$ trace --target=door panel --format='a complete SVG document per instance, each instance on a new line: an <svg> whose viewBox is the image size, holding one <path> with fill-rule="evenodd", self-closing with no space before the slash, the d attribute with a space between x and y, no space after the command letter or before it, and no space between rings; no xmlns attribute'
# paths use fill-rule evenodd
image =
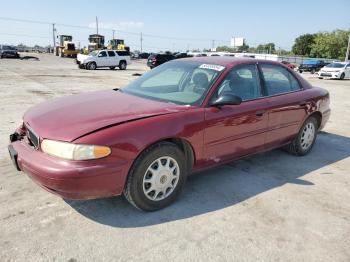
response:
<svg viewBox="0 0 350 262"><path fill-rule="evenodd" d="M107 52L105 51L101 51L96 59L97 66L100 67L104 67L109 66L109 57L107 56Z"/></svg>
<svg viewBox="0 0 350 262"><path fill-rule="evenodd" d="M269 130L266 135L265 143L267 148L276 146L280 144L283 144L293 139L298 132L300 127L301 123L305 118L307 114L308 102L302 100L304 96L301 91L296 92L273 97L268 98L269 107L268 114L268 122Z"/></svg>
<svg viewBox="0 0 350 262"><path fill-rule="evenodd" d="M217 162L232 159L256 152L264 148L265 135L268 125L267 104L266 100L262 96L259 74L256 64L245 64L234 67L220 84L215 91L211 100L214 101L227 93L231 95L239 96L244 101L239 105L226 105L219 108L215 107L206 108L205 114L206 128L204 134L204 154L209 162Z"/></svg>
<svg viewBox="0 0 350 262"><path fill-rule="evenodd" d="M266 135L266 141L265 139L266 148L270 148L278 146L290 141L298 132L301 124L307 113L308 102L306 101L302 90L300 84L292 74L285 68L281 66L272 64L265 64L263 63L259 65L262 76L269 106L268 113L268 131Z"/></svg>
<svg viewBox="0 0 350 262"><path fill-rule="evenodd" d="M206 109L205 114L206 128L204 134L204 154L208 161L213 162L218 162L240 157L264 149L265 135L268 124L268 116L265 112L267 105L266 101L263 99L253 101L245 102L240 105L224 106L220 109L214 107Z"/></svg>

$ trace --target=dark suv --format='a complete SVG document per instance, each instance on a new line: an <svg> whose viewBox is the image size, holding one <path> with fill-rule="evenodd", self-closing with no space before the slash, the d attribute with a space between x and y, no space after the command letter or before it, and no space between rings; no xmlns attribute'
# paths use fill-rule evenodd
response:
<svg viewBox="0 0 350 262"><path fill-rule="evenodd" d="M154 55L150 55L147 62L147 66L151 68L152 70L155 67L160 65L168 61L175 59L175 57L171 54L152 54Z"/></svg>
<svg viewBox="0 0 350 262"><path fill-rule="evenodd" d="M313 74L318 71L323 67L329 63L325 63L323 60L313 59L309 59L304 61L300 65L298 69L299 73L305 72L307 71L312 73Z"/></svg>
<svg viewBox="0 0 350 262"><path fill-rule="evenodd" d="M5 45L0 45L0 57L1 59L6 57L7 59L8 57L15 58L19 58L19 55L16 48L11 46Z"/></svg>

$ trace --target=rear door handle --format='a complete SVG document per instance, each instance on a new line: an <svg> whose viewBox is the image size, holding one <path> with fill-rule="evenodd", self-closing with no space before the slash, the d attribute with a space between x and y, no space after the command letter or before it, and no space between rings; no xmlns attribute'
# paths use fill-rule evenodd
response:
<svg viewBox="0 0 350 262"><path fill-rule="evenodd" d="M256 116L259 116L260 117L264 115L265 111L266 110L259 110L255 112Z"/></svg>

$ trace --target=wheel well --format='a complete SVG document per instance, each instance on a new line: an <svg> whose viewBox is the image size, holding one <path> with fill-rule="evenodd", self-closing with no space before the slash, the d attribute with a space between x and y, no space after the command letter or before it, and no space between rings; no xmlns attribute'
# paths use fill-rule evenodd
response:
<svg viewBox="0 0 350 262"><path fill-rule="evenodd" d="M187 169L189 172L192 168L194 164L195 160L195 154L191 144L187 141L185 139L177 138L170 138L162 140L156 142L149 146L151 146L155 144L157 144L164 141L172 143L179 147L180 149L184 154L186 161Z"/></svg>
<svg viewBox="0 0 350 262"><path fill-rule="evenodd" d="M126 64L126 60L120 60L119 64L123 62L125 62Z"/></svg>
<svg viewBox="0 0 350 262"><path fill-rule="evenodd" d="M192 168L195 162L195 154L191 144L187 141L183 139L179 138L170 138L172 139L167 139L164 141L168 141L173 143L177 145L184 153L187 165L187 169L189 172Z"/></svg>
<svg viewBox="0 0 350 262"><path fill-rule="evenodd" d="M315 117L315 120L316 118L318 125L318 129L321 125L322 121L322 114L318 111L317 111L313 113L308 117Z"/></svg>

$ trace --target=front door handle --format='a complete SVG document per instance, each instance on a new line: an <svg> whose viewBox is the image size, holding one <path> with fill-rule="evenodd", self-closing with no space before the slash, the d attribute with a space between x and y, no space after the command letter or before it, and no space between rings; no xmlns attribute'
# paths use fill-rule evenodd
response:
<svg viewBox="0 0 350 262"><path fill-rule="evenodd" d="M256 116L260 117L264 115L265 111L266 110L259 110L255 112Z"/></svg>

